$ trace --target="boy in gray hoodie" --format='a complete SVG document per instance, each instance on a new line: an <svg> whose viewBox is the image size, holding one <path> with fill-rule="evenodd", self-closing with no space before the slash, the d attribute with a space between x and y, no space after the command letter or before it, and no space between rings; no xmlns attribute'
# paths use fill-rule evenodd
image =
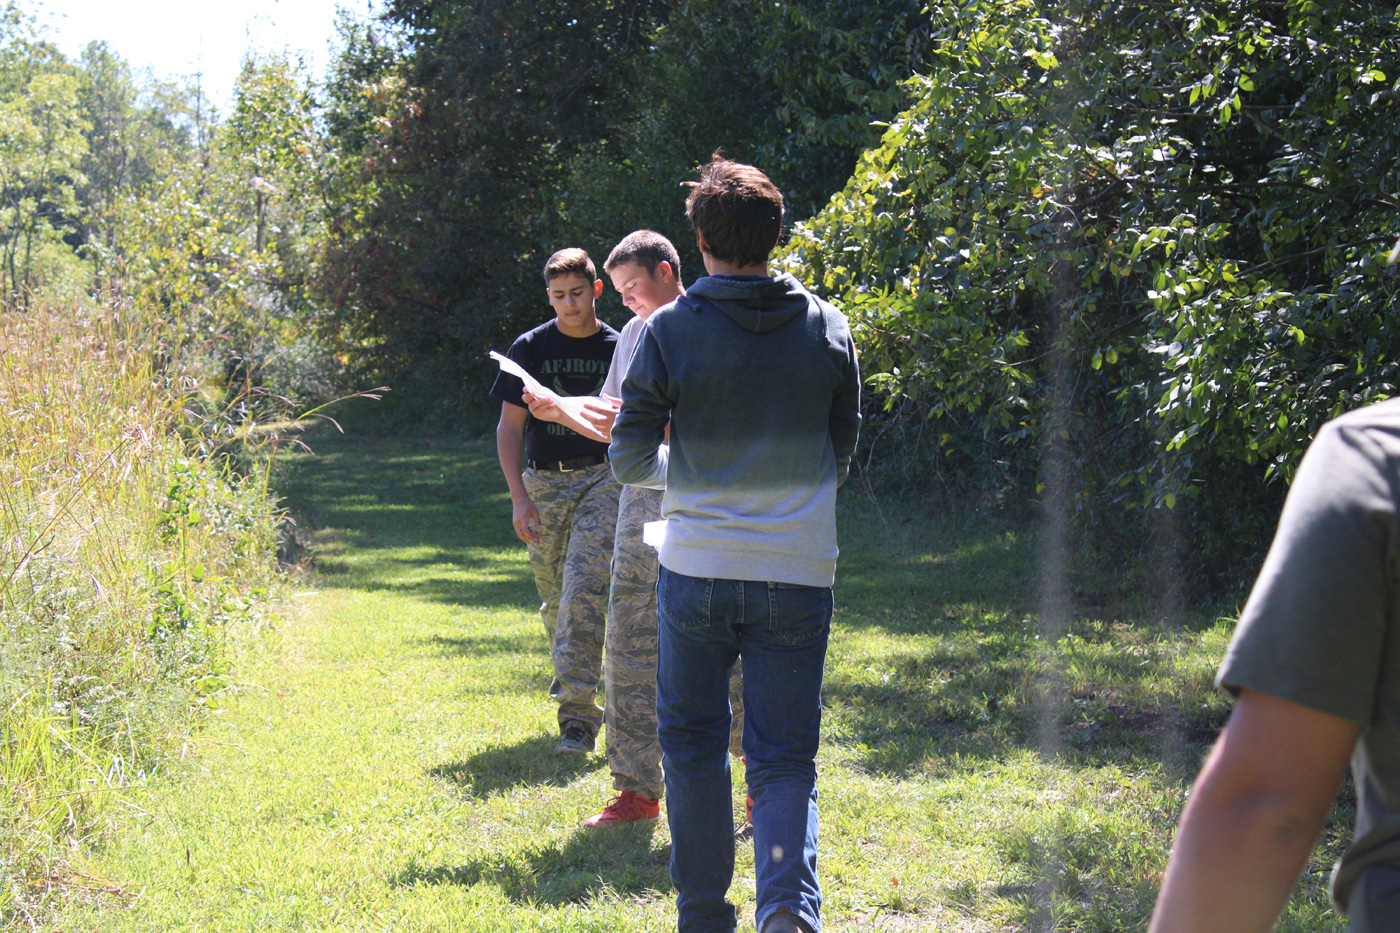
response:
<svg viewBox="0 0 1400 933"><path fill-rule="evenodd" d="M609 450L615 474L625 484L665 489L661 513L667 524L660 550L658 724L671 803L668 808L680 933L729 933L737 928L736 911L725 898L733 876L734 846L730 806L728 674L738 658L743 662L747 777L752 799L757 882L756 922L763 933L820 932L820 890L816 874L817 813L814 762L819 740L820 693L830 621L836 557L835 489L845 479L859 430L859 371L845 316L787 275L769 276L767 260L781 233L782 196L758 168L715 157L695 184L686 205L709 276L651 317L628 368Z"/></svg>

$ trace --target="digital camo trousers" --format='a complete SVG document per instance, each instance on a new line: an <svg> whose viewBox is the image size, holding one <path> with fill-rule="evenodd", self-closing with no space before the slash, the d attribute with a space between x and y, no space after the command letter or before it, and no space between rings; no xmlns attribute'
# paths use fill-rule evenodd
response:
<svg viewBox="0 0 1400 933"><path fill-rule="evenodd" d="M607 755L615 790L635 792L657 800L665 793L656 714L658 649L657 580L660 571L656 551L643 543L643 524L659 519L662 491L624 486L617 517L604 663L606 734ZM730 680L730 697L733 713L730 748L735 757L742 755L741 742L743 724L742 671L737 663Z"/></svg>
<svg viewBox="0 0 1400 933"><path fill-rule="evenodd" d="M561 727L570 720L580 721L596 736L602 721L602 712L595 703L606 624L609 580L620 487L612 477L609 462L567 472L526 469L521 479L541 518L540 543L527 548L541 603L541 619L550 642L554 674L549 694L559 704L558 719Z"/></svg>

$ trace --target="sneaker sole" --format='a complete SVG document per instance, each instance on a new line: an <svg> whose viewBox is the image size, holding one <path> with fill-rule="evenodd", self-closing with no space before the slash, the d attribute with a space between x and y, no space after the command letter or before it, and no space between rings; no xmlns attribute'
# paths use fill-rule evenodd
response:
<svg viewBox="0 0 1400 933"><path fill-rule="evenodd" d="M585 746L581 746L560 744L554 749L554 755L558 756L582 754L590 754L594 749Z"/></svg>
<svg viewBox="0 0 1400 933"><path fill-rule="evenodd" d="M613 819L597 821L584 821L581 825L586 828L591 829L607 828L635 823L643 823L654 822L659 819L659 813L658 816L646 817L640 817L629 819Z"/></svg>

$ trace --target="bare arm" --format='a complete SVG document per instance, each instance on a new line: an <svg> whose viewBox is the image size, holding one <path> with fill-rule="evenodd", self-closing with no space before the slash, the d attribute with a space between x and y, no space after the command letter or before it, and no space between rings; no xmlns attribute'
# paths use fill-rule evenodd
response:
<svg viewBox="0 0 1400 933"><path fill-rule="evenodd" d="M1328 816L1361 728L1356 724L1280 698L1245 689L1200 774L1183 815L1148 933L1262 933L1271 929L1283 909Z"/></svg>
<svg viewBox="0 0 1400 933"><path fill-rule="evenodd" d="M498 458L509 488L513 509L512 524L518 538L527 544L538 544L541 525L538 511L526 491L521 477L524 465L524 452L523 443L527 409L503 401L501 414L496 433Z"/></svg>

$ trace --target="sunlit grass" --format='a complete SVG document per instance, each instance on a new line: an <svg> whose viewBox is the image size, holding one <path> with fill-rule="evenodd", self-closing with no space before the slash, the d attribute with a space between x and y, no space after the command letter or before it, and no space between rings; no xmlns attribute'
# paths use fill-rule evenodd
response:
<svg viewBox="0 0 1400 933"><path fill-rule="evenodd" d="M545 694L549 669L526 556L511 536L491 444L437 439L429 455L414 440L321 437L281 484L317 557L322 587L301 597L297 621L245 661L252 688L233 698L183 771L138 793L91 874L145 893L128 908L86 908L63 917L64 930L247 930L252 929L661 931L675 929L665 823L590 834L577 826L612 794L602 754L576 761L553 758L554 711ZM826 928L833 931L1122 931L1145 927L1185 789L1227 707L1210 683L1231 624L1210 606L1185 611L1141 593L1125 606L1102 596L1092 571L1078 571L1071 589L1084 595L1059 637L1047 642L1038 614L1036 528L984 517L934 516L914 506L882 500L884 514L904 516L891 531L868 501L847 493L841 503L842 561L825 693L824 740L819 757ZM1287 931L1337 930L1322 888L1346 815L1342 810L1284 921ZM741 842L735 889L743 930L753 930L752 850ZM361 512L366 495L391 508Z"/></svg>

